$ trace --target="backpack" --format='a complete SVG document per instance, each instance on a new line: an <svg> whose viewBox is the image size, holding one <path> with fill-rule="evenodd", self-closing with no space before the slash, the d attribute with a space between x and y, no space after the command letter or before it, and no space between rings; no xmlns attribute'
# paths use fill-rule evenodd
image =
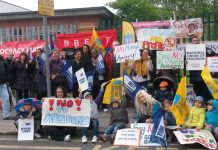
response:
<svg viewBox="0 0 218 150"><path fill-rule="evenodd" d="M4 84L6 81L6 70L4 62L1 60L0 61L0 84Z"/></svg>

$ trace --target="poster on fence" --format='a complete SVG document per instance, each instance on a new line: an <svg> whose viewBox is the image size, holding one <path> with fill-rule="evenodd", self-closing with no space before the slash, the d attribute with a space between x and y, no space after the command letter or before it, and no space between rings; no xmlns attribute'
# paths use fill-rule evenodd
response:
<svg viewBox="0 0 218 150"><path fill-rule="evenodd" d="M115 47L114 52L114 53L116 57L116 63L121 63L126 61L124 60L128 60L131 61L140 59L140 47L138 43L131 43L133 44L128 44L117 46Z"/></svg>
<svg viewBox="0 0 218 150"><path fill-rule="evenodd" d="M79 88L81 89L81 93L82 92L88 89L89 87L88 81L85 73L84 68L82 68L75 73L76 75L77 80L79 85Z"/></svg>
<svg viewBox="0 0 218 150"><path fill-rule="evenodd" d="M172 29L149 29L143 28L145 29L138 29L136 32L137 39L141 44L142 49L145 48L147 48L151 50L176 50L176 34L174 30Z"/></svg>
<svg viewBox="0 0 218 150"><path fill-rule="evenodd" d="M194 36L202 37L203 33L203 23L201 18L191 18L193 19L179 20L172 20L171 22L171 26L174 30L175 28L176 33L176 37L179 38L192 38Z"/></svg>
<svg viewBox="0 0 218 150"><path fill-rule="evenodd" d="M67 98L45 98L42 108L42 114L41 125L58 126L69 126L84 127L88 127L90 122L90 112L91 114L90 100L82 99L84 100L79 99Z"/></svg>
<svg viewBox="0 0 218 150"><path fill-rule="evenodd" d="M207 57L207 65L210 72L218 72L218 57Z"/></svg>
<svg viewBox="0 0 218 150"><path fill-rule="evenodd" d="M218 42L213 42L207 41L206 43L205 41L206 46L206 50L211 50L217 54L218 54Z"/></svg>
<svg viewBox="0 0 218 150"><path fill-rule="evenodd" d="M117 146L139 146L140 140L140 130L135 128L134 129L132 128L127 128L125 129L121 129L117 131L116 136L114 141L114 145Z"/></svg>
<svg viewBox="0 0 218 150"><path fill-rule="evenodd" d="M194 129L185 129L187 130L174 131L174 133L176 136L180 144L189 144L198 143L208 148L209 149L216 149L217 147L216 141L214 137L211 133L211 132L206 130L202 130L199 132L198 132Z"/></svg>
<svg viewBox="0 0 218 150"><path fill-rule="evenodd" d="M186 47L186 58L187 64L186 69L189 70L201 70L203 69L205 64L206 64L206 45L204 44L187 44Z"/></svg>
<svg viewBox="0 0 218 150"><path fill-rule="evenodd" d="M33 140L34 134L34 120L33 118L31 119L19 119L18 122L18 141L26 141Z"/></svg>
<svg viewBox="0 0 218 150"><path fill-rule="evenodd" d="M135 128L140 129L140 146L160 146L160 144L155 143L151 143L150 141L150 137L152 133L153 128L153 124L139 123L133 123L135 124L131 124L131 128Z"/></svg>
<svg viewBox="0 0 218 150"><path fill-rule="evenodd" d="M157 51L157 55L156 59L157 65L157 69L183 69L184 67L184 52L182 51Z"/></svg>

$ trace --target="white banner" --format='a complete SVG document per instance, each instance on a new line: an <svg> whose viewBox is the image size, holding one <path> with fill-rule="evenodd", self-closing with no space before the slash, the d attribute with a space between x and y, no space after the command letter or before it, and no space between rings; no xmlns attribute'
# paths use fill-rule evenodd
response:
<svg viewBox="0 0 218 150"><path fill-rule="evenodd" d="M84 127L88 127L90 122L90 115L91 111L90 100L82 99L84 100L79 99L67 98L60 99L62 98L45 98L45 99L42 106L42 116L41 125L61 126L71 126Z"/></svg>
<svg viewBox="0 0 218 150"><path fill-rule="evenodd" d="M117 131L116 136L114 141L114 145L117 146L139 146L140 138L139 140L140 135L140 131L139 129L135 129L128 128L124 129L121 129Z"/></svg>
<svg viewBox="0 0 218 150"><path fill-rule="evenodd" d="M116 63L121 63L126 61L124 60L128 60L131 61L140 59L140 47L138 43L131 43L133 44L128 44L117 46L116 46L114 50L114 54L116 57Z"/></svg>
<svg viewBox="0 0 218 150"><path fill-rule="evenodd" d="M84 68L82 68L76 72L76 76L79 86L81 90L81 92L82 92L88 89L89 88L87 78L85 73Z"/></svg>
<svg viewBox="0 0 218 150"><path fill-rule="evenodd" d="M206 63L206 45L204 44L187 44L186 47L186 59L187 63L186 70L203 70L204 66Z"/></svg>
<svg viewBox="0 0 218 150"><path fill-rule="evenodd" d="M207 57L207 65L210 72L218 72L218 57Z"/></svg>
<svg viewBox="0 0 218 150"><path fill-rule="evenodd" d="M159 146L161 145L156 143L152 143L150 142L150 138L153 128L153 124L139 123L133 123L135 124L131 124L131 128L135 128L140 129L140 146Z"/></svg>
<svg viewBox="0 0 218 150"><path fill-rule="evenodd" d="M18 141L26 141L33 140L34 134L34 119L19 119L18 122Z"/></svg>
<svg viewBox="0 0 218 150"><path fill-rule="evenodd" d="M157 51L157 55L156 59L157 63L157 69L183 69L184 67L184 52L182 51Z"/></svg>

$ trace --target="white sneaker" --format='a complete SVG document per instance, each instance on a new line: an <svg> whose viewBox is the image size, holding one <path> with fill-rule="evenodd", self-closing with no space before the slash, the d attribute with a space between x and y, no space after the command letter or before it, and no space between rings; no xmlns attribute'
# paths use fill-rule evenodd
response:
<svg viewBox="0 0 218 150"><path fill-rule="evenodd" d="M86 136L83 136L82 139L82 143L87 143L88 140Z"/></svg>
<svg viewBox="0 0 218 150"><path fill-rule="evenodd" d="M71 140L70 134L68 135L66 135L64 139L64 141L70 142Z"/></svg>
<svg viewBox="0 0 218 150"><path fill-rule="evenodd" d="M41 138L42 136L38 133L34 133L34 137L37 138Z"/></svg>
<svg viewBox="0 0 218 150"><path fill-rule="evenodd" d="M104 112L108 112L109 110L106 108L103 109Z"/></svg>
<svg viewBox="0 0 218 150"><path fill-rule="evenodd" d="M99 142L98 141L98 140L97 136L93 136L92 141L90 142L95 143Z"/></svg>

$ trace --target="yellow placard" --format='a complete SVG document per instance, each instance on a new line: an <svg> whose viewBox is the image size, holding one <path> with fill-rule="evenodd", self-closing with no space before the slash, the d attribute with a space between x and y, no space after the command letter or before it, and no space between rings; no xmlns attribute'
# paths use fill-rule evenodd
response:
<svg viewBox="0 0 218 150"><path fill-rule="evenodd" d="M54 16L54 0L38 0L38 11L39 15L52 16Z"/></svg>

